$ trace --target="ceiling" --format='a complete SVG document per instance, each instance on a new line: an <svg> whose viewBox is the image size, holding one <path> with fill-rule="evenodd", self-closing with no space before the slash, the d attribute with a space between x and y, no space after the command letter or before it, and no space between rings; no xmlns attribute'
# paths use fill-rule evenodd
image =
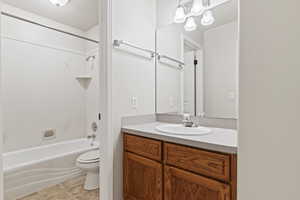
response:
<svg viewBox="0 0 300 200"><path fill-rule="evenodd" d="M2 0L3 2L26 11L31 12L44 17L54 20L63 24L71 26L79 29L85 31L89 29L98 24L98 4L99 0L72 0L65 6L61 7L57 7L48 0Z"/></svg>

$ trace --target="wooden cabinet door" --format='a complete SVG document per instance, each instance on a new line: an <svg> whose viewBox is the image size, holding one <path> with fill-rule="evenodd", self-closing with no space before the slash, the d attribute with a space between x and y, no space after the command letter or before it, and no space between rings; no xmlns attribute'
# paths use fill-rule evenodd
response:
<svg viewBox="0 0 300 200"><path fill-rule="evenodd" d="M162 164L140 156L127 152L125 152L124 157L124 194L125 200L162 200Z"/></svg>
<svg viewBox="0 0 300 200"><path fill-rule="evenodd" d="M164 179L165 183L165 192L164 190L165 200L230 200L230 186L211 179L206 178L189 172L172 167L166 166L165 169Z"/></svg>

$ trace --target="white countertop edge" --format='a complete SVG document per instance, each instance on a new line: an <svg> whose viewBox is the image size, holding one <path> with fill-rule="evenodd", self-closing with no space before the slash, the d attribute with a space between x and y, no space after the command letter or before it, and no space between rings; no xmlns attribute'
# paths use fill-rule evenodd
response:
<svg viewBox="0 0 300 200"><path fill-rule="evenodd" d="M122 128L122 132L124 132L135 135L149 138L154 139L161 140L167 142L175 143L197 148L224 153L233 154L237 154L238 148L234 146L227 146L219 144L216 144L199 141L194 141L190 139L180 138L169 135L161 134L159 134L154 131L153 132L149 131L143 131L133 128L129 128L125 126L125 127Z"/></svg>

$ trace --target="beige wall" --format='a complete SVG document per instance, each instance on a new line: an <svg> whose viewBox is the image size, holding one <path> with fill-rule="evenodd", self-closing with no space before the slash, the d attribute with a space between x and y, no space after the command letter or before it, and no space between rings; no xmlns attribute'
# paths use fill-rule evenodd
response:
<svg viewBox="0 0 300 200"><path fill-rule="evenodd" d="M238 168L239 200L294 200L299 199L300 161L300 144L299 118L300 108L300 66L299 52L300 36L300 14L299 10L300 1L296 0L275 1L247 0L241 0L240 57L240 106L239 135L239 151Z"/></svg>

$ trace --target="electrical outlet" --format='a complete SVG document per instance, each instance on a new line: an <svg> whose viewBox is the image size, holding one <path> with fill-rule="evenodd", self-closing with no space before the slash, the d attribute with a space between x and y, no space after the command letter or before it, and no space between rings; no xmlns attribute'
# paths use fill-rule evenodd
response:
<svg viewBox="0 0 300 200"><path fill-rule="evenodd" d="M137 97L133 96L132 98L131 96L131 106L134 110L135 109L138 107Z"/></svg>

